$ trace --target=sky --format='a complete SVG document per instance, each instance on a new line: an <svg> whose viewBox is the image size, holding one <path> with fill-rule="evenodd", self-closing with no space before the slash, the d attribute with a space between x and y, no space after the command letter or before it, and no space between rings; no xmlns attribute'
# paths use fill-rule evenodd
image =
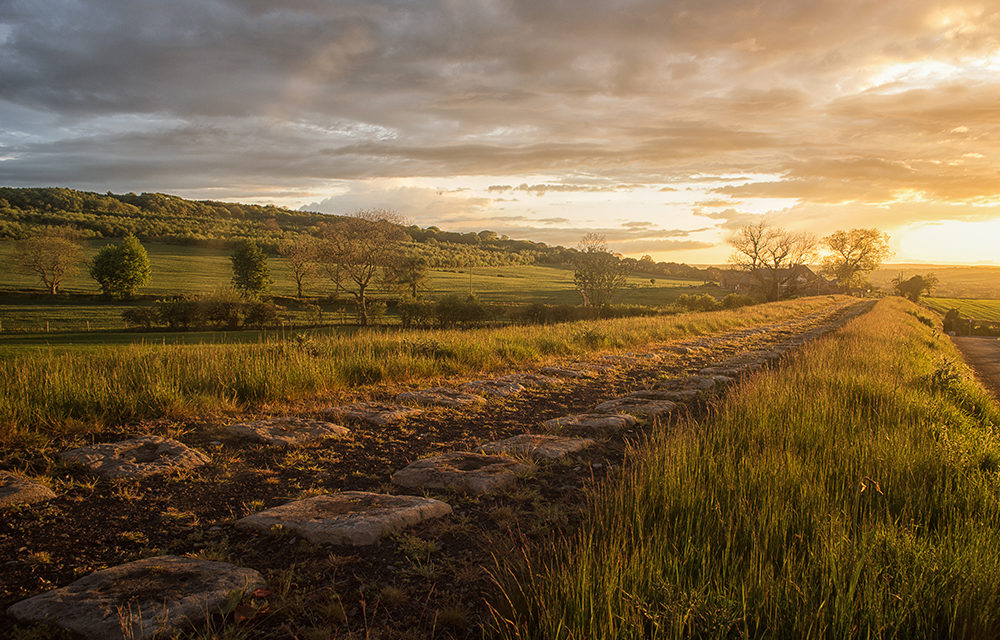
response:
<svg viewBox="0 0 1000 640"><path fill-rule="evenodd" d="M514 237L574 246L585 233L604 233L611 248L628 255L691 263L724 263L732 231L763 217L778 226L823 236L837 229L877 226L891 234L895 262L1000 263L1000 2L887 0L293 0L277 3L260 0L0 0L0 184L7 186L65 186L103 192L159 191L188 197L275 204L336 214L377 207L393 209L414 224L460 231L490 229Z"/></svg>

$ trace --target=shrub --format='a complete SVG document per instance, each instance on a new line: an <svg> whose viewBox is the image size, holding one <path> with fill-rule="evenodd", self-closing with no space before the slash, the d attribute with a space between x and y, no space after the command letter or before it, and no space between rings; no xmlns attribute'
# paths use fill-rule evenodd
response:
<svg viewBox="0 0 1000 640"><path fill-rule="evenodd" d="M758 303L759 301L750 295L733 293L727 295L722 299L721 304L724 309L733 309Z"/></svg>
<svg viewBox="0 0 1000 640"><path fill-rule="evenodd" d="M398 309L402 326L405 328L428 328L432 326L435 316L435 303L426 301L411 299L404 299L398 305Z"/></svg>
<svg viewBox="0 0 1000 640"><path fill-rule="evenodd" d="M162 322L172 329L187 329L198 325L202 317L202 309L198 300L191 297L179 297L181 298L162 299L154 302L154 309L156 314Z"/></svg>
<svg viewBox="0 0 1000 640"><path fill-rule="evenodd" d="M464 298L454 293L439 300L435 308L435 314L439 327L446 328L458 325L466 327L483 322L495 316L489 309L473 297Z"/></svg>
<svg viewBox="0 0 1000 640"><path fill-rule="evenodd" d="M690 311L711 311L719 308L719 303L716 298L706 293L701 294L683 294L675 300L675 304Z"/></svg>
<svg viewBox="0 0 1000 640"><path fill-rule="evenodd" d="M321 324L323 319L321 307L318 304L304 303L301 306L302 310L306 313L306 317L311 324L317 325Z"/></svg>
<svg viewBox="0 0 1000 640"><path fill-rule="evenodd" d="M279 314L283 309L272 302L258 301L254 301L243 304L243 308L244 324L262 329L268 326L273 326L278 324L279 318Z"/></svg>
<svg viewBox="0 0 1000 640"><path fill-rule="evenodd" d="M239 327L245 312L243 300L233 289L220 289L205 297L201 301L204 319L213 327L223 329L235 329Z"/></svg>
<svg viewBox="0 0 1000 640"><path fill-rule="evenodd" d="M160 319L159 315L153 308L144 306L125 309L121 314L123 319L126 323L130 323L134 325L140 325L147 329L152 328L152 325Z"/></svg>

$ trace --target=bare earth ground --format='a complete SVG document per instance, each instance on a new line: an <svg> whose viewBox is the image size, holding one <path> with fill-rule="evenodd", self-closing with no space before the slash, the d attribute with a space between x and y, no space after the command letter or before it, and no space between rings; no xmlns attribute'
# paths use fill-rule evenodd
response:
<svg viewBox="0 0 1000 640"><path fill-rule="evenodd" d="M993 337L972 336L974 337L953 337L952 339L963 355L968 364L974 369L981 383L993 393L1000 400L1000 339Z"/></svg>
<svg viewBox="0 0 1000 640"><path fill-rule="evenodd" d="M235 529L231 523L247 515L303 497L331 491L401 492L389 482L389 476L415 459L449 451L470 450L483 443L539 429L539 422L587 410L597 403L655 385L658 380L686 375L744 352L762 349L814 328L830 325L861 306L832 304L825 311L794 321L716 335L705 347L618 367L589 380L572 380L550 389L532 389L512 398L491 401L481 408L435 409L399 425L380 427L353 424L351 437L288 450L238 440L225 432L226 423L198 420L181 424L156 421L101 431L96 440L111 441L146 433L169 435L210 455L211 463L196 470L138 480L95 479L82 470L53 462L53 452L11 452L0 466L36 476L52 475L58 497L46 503L6 511L0 519L0 637L10 637L15 623L3 611L14 602L70 582L97 569L163 553L199 556L255 569L263 573L273 594L246 602L232 618L254 638L478 638L491 619L487 603L500 601L490 574L494 555L516 552L524 542L540 543L573 530L584 515L587 487L617 472L629 442L641 437L642 426L615 435L595 437L598 444L566 459L539 464L536 471L505 491L479 496L431 492L454 507L454 515L415 526L366 548L315 546L287 534L264 535ZM711 405L694 402L680 411L700 414Z"/></svg>

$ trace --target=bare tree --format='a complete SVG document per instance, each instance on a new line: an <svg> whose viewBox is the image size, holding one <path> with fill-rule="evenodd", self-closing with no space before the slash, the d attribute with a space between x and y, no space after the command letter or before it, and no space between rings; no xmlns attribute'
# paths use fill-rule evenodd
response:
<svg viewBox="0 0 1000 640"><path fill-rule="evenodd" d="M627 266L620 258L609 251L604 236L592 233L584 236L578 246L578 252L573 256L574 272L574 282L583 299L583 306L601 306L610 302L614 295L626 283L629 273Z"/></svg>
<svg viewBox="0 0 1000 640"><path fill-rule="evenodd" d="M319 242L313 236L300 235L293 240L282 243L279 248L279 252L288 259L289 267L297 287L297 297L301 299L303 295L303 289L306 282L317 275L317 265L320 255Z"/></svg>
<svg viewBox="0 0 1000 640"><path fill-rule="evenodd" d="M729 242L735 249L729 261L739 268L748 272L756 279L766 297L771 300L779 299L788 291L789 286L796 276L794 267L806 264L816 256L817 239L810 234L789 231L782 228L772 226L763 220L755 224L748 225L740 229Z"/></svg>
<svg viewBox="0 0 1000 640"><path fill-rule="evenodd" d="M859 288L868 284L868 275L880 266L891 254L888 234L876 228L868 229L852 229L848 231L840 230L823 239L823 243L832 253L823 260L823 274L836 278L844 287Z"/></svg>
<svg viewBox="0 0 1000 640"><path fill-rule="evenodd" d="M15 246L12 258L17 269L23 273L38 276L51 294L55 295L60 291L63 281L77 271L84 262L83 248L77 236L70 231L51 228L40 234L18 241Z"/></svg>
<svg viewBox="0 0 1000 640"><path fill-rule="evenodd" d="M368 322L368 295L370 288L386 267L398 258L405 233L401 225L402 220L395 212L379 209L370 209L358 211L335 222L326 225L322 231L322 260L328 273L338 281L345 280L357 303L361 326L366 326Z"/></svg>

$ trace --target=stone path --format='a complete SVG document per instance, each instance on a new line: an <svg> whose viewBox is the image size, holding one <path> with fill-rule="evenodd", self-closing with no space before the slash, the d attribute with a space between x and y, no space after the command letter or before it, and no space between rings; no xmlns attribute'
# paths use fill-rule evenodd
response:
<svg viewBox="0 0 1000 640"><path fill-rule="evenodd" d="M378 426L383 426L398 423L421 414L423 412L418 408L398 404L379 402L361 402L326 409L322 412L334 419L341 419L367 423Z"/></svg>
<svg viewBox="0 0 1000 640"><path fill-rule="evenodd" d="M0 471L0 508L18 505L31 504L45 501L56 497L55 493L45 485L15 474Z"/></svg>
<svg viewBox="0 0 1000 640"><path fill-rule="evenodd" d="M525 390L525 386L511 379L488 379L486 380L476 380L461 385L460 390L471 394L483 396L507 397L519 394Z"/></svg>
<svg viewBox="0 0 1000 640"><path fill-rule="evenodd" d="M465 407L485 403L486 399L482 396L453 389L439 387L400 393L396 397L396 401L402 403L410 402L423 405L450 407Z"/></svg>
<svg viewBox="0 0 1000 640"><path fill-rule="evenodd" d="M852 309L828 309L780 323L696 338L643 352L602 355L589 362L578 362L465 383L460 390L438 387L397 394L395 403L365 402L329 408L324 415L381 427L417 417L422 410L402 403L469 409L484 406L490 401L517 402L517 396L530 388L542 394L568 385L593 384L604 374L635 368L675 371L675 376L646 383L656 388L632 388L626 395L600 402L589 410L542 421L536 427L552 432L587 433L605 439L617 431L639 428L641 419L660 419L684 404L702 402L740 377L773 364L785 352L836 328L868 307L856 304ZM125 628L129 637L144 638L202 618L220 605L230 593L261 583L258 572L230 565L166 556L117 566L10 606L9 615L28 621L50 621L93 638L120 638ZM241 518L233 524L241 530L268 531L277 524L315 544L371 545L397 530L452 513L450 504L427 497L353 491L341 491L290 502ZM497 491L524 477L534 467L522 458L542 461L579 454L596 443L593 439L534 433L524 433L478 446L479 452L453 451L415 461L391 475L392 484L403 489L422 492L443 490L476 495ZM134 478L208 463L209 457L176 441L150 436L88 447L62 453L63 460L77 462L107 476ZM347 436L349 430L337 424L289 416L231 426L234 433L277 444L299 444L310 439ZM765 347L746 351L747 340ZM124 627L118 623L117 611L124 612ZM733 355L713 359L719 352Z"/></svg>
<svg viewBox="0 0 1000 640"><path fill-rule="evenodd" d="M268 444L282 446L298 446L313 441L328 438L341 438L349 436L350 430L343 426L338 424L295 417L276 417L253 422L230 425L227 429L232 434Z"/></svg>
<svg viewBox="0 0 1000 640"><path fill-rule="evenodd" d="M289 503L248 516L236 522L236 527L268 532L276 524L296 533L314 544L371 545L384 536L426 520L451 514L453 508L441 501L422 497L400 496L350 491L318 496Z"/></svg>
<svg viewBox="0 0 1000 640"><path fill-rule="evenodd" d="M594 444L593 439L583 438L576 438L537 434L523 434L503 440L487 443L479 447L479 452L486 454L505 455L520 457L529 457L537 459L557 459L580 451Z"/></svg>
<svg viewBox="0 0 1000 640"><path fill-rule="evenodd" d="M140 640L186 628L202 621L208 616L220 612L223 605L232 602L234 592L238 603L240 593L264 584L258 571L228 564L173 556L161 556L132 562L93 573L68 585L19 602L9 607L8 613L19 620L33 622L50 622L77 633L90 640Z"/></svg>
<svg viewBox="0 0 1000 640"><path fill-rule="evenodd" d="M208 463L211 459L203 453L190 448L177 441L156 436L145 436L118 442L93 445L64 452L59 457L65 462L80 464L101 475L108 477L139 478L177 470L191 469Z"/></svg>
<svg viewBox="0 0 1000 640"><path fill-rule="evenodd" d="M444 454L416 461L391 476L392 482L400 487L412 489L442 489L473 494L481 494L497 490L511 484L519 474L527 472L531 467L510 457L458 451Z"/></svg>
<svg viewBox="0 0 1000 640"><path fill-rule="evenodd" d="M548 420L542 423L543 427L552 431L564 430L569 431L600 432L615 432L638 424L638 420L634 416L625 414L584 413L565 416Z"/></svg>

